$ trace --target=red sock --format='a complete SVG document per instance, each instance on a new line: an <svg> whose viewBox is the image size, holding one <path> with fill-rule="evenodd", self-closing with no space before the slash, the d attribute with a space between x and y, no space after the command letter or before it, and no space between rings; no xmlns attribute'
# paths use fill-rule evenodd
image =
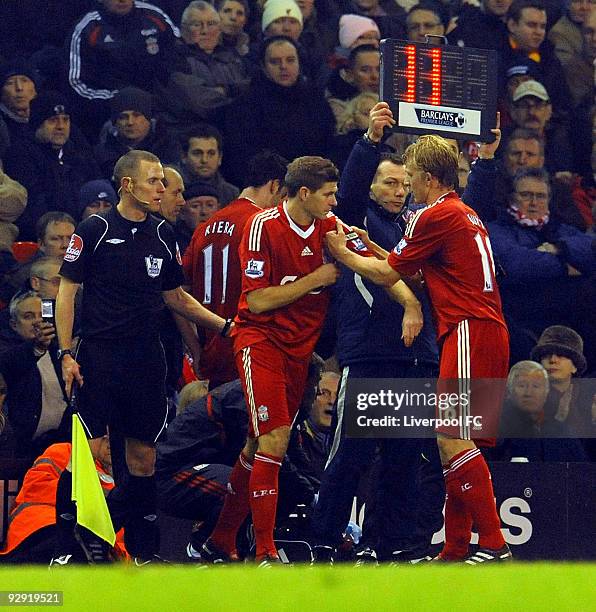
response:
<svg viewBox="0 0 596 612"><path fill-rule="evenodd" d="M466 557L468 551L472 526L472 517L465 505L458 494L457 490L460 486L457 477L450 472L447 465L447 470L445 474L446 491L445 518L445 543L443 549L440 554L441 558L451 561L460 560Z"/></svg>
<svg viewBox="0 0 596 612"><path fill-rule="evenodd" d="M273 534L275 523L278 494L278 476L282 458L259 452L255 456L249 487L250 493L250 506L252 513L256 542L256 559L260 561L265 555L277 556L277 551L273 539Z"/></svg>
<svg viewBox="0 0 596 612"><path fill-rule="evenodd" d="M218 548L229 554L236 550L236 538L238 530L250 512L249 501L249 484L252 468L252 462L241 453L231 472L229 482L227 494L215 528L210 538Z"/></svg>
<svg viewBox="0 0 596 612"><path fill-rule="evenodd" d="M449 473L457 484L453 489L455 494L468 511L479 534L479 547L498 550L506 544L500 528L500 520L496 508L491 478L486 462L478 449L474 448L460 453L452 458L450 462Z"/></svg>

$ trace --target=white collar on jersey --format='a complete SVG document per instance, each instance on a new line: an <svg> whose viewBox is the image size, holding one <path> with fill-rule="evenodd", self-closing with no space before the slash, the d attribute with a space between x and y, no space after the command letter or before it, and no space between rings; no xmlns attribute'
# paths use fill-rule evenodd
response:
<svg viewBox="0 0 596 612"><path fill-rule="evenodd" d="M314 220L308 228L304 230L297 224L293 221L289 214L287 210L287 200L283 202L283 209L286 216L291 229L296 233L302 238L305 239L311 236L312 233L314 232L315 226Z"/></svg>

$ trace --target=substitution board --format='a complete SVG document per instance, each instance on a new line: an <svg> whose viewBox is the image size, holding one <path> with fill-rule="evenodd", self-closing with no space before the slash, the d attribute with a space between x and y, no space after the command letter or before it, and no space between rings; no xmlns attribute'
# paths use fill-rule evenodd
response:
<svg viewBox="0 0 596 612"><path fill-rule="evenodd" d="M395 131L418 134L437 132L446 137L489 142L495 139L490 130L495 127L497 104L497 78L498 60L496 51L389 39L383 39L381 43L381 77L380 98L389 104L396 120Z"/></svg>

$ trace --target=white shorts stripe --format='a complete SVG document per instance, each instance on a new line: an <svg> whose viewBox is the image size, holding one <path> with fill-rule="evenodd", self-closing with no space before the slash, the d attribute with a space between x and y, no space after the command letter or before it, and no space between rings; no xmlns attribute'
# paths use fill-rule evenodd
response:
<svg viewBox="0 0 596 612"><path fill-rule="evenodd" d="M349 371L349 366L345 366L343 370L338 391L337 400L337 424L332 445L325 468L327 468L337 451L342 437L342 429L345 401L346 388Z"/></svg>
<svg viewBox="0 0 596 612"><path fill-rule="evenodd" d="M242 348L242 356L243 368L246 385L250 416L252 421L255 437L259 436L258 427L258 420L252 384L250 351L250 347Z"/></svg>
<svg viewBox="0 0 596 612"><path fill-rule="evenodd" d="M457 328L458 340L458 384L460 397L465 394L470 400L470 356L469 325L468 320L464 320L459 323ZM470 438L470 429L466 422L466 418L469 414L469 401L467 406L463 406L460 402L460 438L465 440Z"/></svg>

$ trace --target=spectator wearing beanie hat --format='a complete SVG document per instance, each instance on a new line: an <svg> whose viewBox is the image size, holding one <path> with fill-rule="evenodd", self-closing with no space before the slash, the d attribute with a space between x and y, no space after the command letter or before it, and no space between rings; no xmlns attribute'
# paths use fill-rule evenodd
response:
<svg viewBox="0 0 596 612"><path fill-rule="evenodd" d="M339 23L339 41L342 48L348 51L362 44L370 44L378 47L380 36L380 32L376 23L370 18L358 15L348 14L341 17Z"/></svg>
<svg viewBox="0 0 596 612"><path fill-rule="evenodd" d="M314 83L318 82L325 63L325 52L319 41L312 31L304 33L304 18L299 6L294 0L267 0L264 5L261 20L261 35L257 37L251 47L248 59L254 67L253 70L258 71L260 55L265 40L278 36L286 36L295 42L298 50L302 76Z"/></svg>
<svg viewBox="0 0 596 612"><path fill-rule="evenodd" d="M16 223L20 230L20 240L36 240L35 224L42 215L50 211L63 211L73 216L77 214L80 188L84 183L101 175L96 161L86 141L72 138L71 109L67 96L59 92L45 91L36 96L30 106L29 127L33 138L23 138L12 145L5 157L5 170L15 180L28 190L28 205Z"/></svg>
<svg viewBox="0 0 596 612"><path fill-rule="evenodd" d="M86 183L82 186L80 191L78 220L83 220L94 214L106 211L112 208L118 201L117 195L109 181L105 179L98 179Z"/></svg>
<svg viewBox="0 0 596 612"><path fill-rule="evenodd" d="M178 146L157 120L153 119L153 100L151 94L141 89L134 87L125 87L118 92L110 102L111 120L111 125L105 137L105 141L100 140L95 149L95 155L100 165L103 177L111 177L114 166L118 159L132 149L146 150L158 156L163 163L173 162L177 157Z"/></svg>
<svg viewBox="0 0 596 612"><path fill-rule="evenodd" d="M5 62L0 68L0 115L4 120L8 128L12 141L20 139L26 133L31 101L37 94L36 84L37 80L37 75L33 67L26 61L22 59Z"/></svg>
<svg viewBox="0 0 596 612"><path fill-rule="evenodd" d="M587 389L574 381L574 377L579 377L586 371L587 363L584 354L584 344L583 339L574 329L561 325L552 325L543 331L536 345L531 352L531 358L535 361L540 362L546 370L549 378L550 388L545 407L545 418L553 418L557 421L563 423L576 432L578 436L585 436L592 425L592 396L586 397Z"/></svg>
<svg viewBox="0 0 596 612"><path fill-rule="evenodd" d="M185 203L180 212L175 227L176 236L182 255L189 244L195 229L199 224L208 220L220 207L218 192L216 188L210 184L199 182L194 182L187 186L184 192Z"/></svg>
<svg viewBox="0 0 596 612"><path fill-rule="evenodd" d="M380 32L378 26L371 18L360 15L352 14L345 14L340 17L339 24L339 44L329 59L328 64L330 68L346 67L350 53L355 48L361 45L370 45L379 48Z"/></svg>
<svg viewBox="0 0 596 612"><path fill-rule="evenodd" d="M70 136L70 108L66 96L54 91L49 91L39 94L30 104L29 125L36 138L38 138L37 130L49 119L61 119L61 121L57 121L57 129L46 137L52 139L51 144L56 147L62 146ZM64 127L60 128L61 123Z"/></svg>
<svg viewBox="0 0 596 612"><path fill-rule="evenodd" d="M303 17L299 7L294 0L267 0L263 12L261 22L261 29L265 38L281 35L287 36L297 42L303 29Z"/></svg>

